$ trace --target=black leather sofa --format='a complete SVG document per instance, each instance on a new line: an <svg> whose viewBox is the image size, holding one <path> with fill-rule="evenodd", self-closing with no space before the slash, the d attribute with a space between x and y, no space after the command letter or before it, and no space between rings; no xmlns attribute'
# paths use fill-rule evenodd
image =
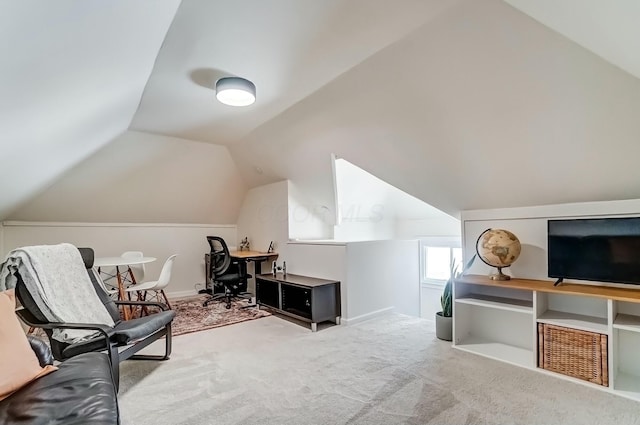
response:
<svg viewBox="0 0 640 425"><path fill-rule="evenodd" d="M103 353L93 352L78 355L58 365L59 369L34 381L0 402L0 424L41 425L61 424L68 425L116 425L120 423L116 388L112 375L109 357ZM29 336L29 341L42 366L53 363L53 358L49 348L43 341Z"/></svg>

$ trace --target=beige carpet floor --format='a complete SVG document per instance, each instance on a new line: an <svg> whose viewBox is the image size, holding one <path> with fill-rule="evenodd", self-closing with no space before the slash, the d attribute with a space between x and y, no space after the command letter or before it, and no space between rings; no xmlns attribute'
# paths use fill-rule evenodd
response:
<svg viewBox="0 0 640 425"><path fill-rule="evenodd" d="M435 339L431 322L399 315L390 315L352 326L331 326L312 334L307 328L275 316L176 337L172 358L165 362L123 362L121 369L120 405L124 425L285 424L298 425L373 424L640 424L640 403L579 384L452 349L449 343Z"/></svg>

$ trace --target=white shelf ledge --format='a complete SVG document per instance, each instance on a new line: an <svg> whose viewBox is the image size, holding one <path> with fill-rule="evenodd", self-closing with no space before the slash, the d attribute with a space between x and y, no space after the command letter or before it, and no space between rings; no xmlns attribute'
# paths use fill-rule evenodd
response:
<svg viewBox="0 0 640 425"><path fill-rule="evenodd" d="M484 295L476 294L467 294L466 296L455 299L456 303L473 305L497 309L521 313L532 314L533 312L533 301Z"/></svg>
<svg viewBox="0 0 640 425"><path fill-rule="evenodd" d="M614 390L621 395L626 397L640 400L640 376L633 375L626 373L619 372L615 377L614 386L615 384Z"/></svg>
<svg viewBox="0 0 640 425"><path fill-rule="evenodd" d="M624 314L618 314L614 320L613 327L617 329L620 329L635 332L640 332L640 317L632 315Z"/></svg>
<svg viewBox="0 0 640 425"><path fill-rule="evenodd" d="M607 319L593 316L582 315L571 313L551 310L547 310L542 315L538 317L537 322L575 329L603 334L608 334L608 330Z"/></svg>
<svg viewBox="0 0 640 425"><path fill-rule="evenodd" d="M507 344L490 341L486 339L474 336L469 336L459 343L454 345L455 348L475 354L523 367L530 368L534 368L534 354L532 350L522 348L513 346Z"/></svg>

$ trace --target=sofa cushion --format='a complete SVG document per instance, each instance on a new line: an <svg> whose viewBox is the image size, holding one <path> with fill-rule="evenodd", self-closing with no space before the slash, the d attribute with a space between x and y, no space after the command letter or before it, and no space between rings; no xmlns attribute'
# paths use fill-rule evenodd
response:
<svg viewBox="0 0 640 425"><path fill-rule="evenodd" d="M40 378L0 402L0 424L43 425L55 424L74 425L115 425L119 423L117 397L112 377L108 355L101 353L86 353L63 362L55 373Z"/></svg>
<svg viewBox="0 0 640 425"><path fill-rule="evenodd" d="M57 369L50 365L41 368L39 361L31 347L15 313L15 299L13 290L0 293L0 360L0 400L4 399L28 383Z"/></svg>

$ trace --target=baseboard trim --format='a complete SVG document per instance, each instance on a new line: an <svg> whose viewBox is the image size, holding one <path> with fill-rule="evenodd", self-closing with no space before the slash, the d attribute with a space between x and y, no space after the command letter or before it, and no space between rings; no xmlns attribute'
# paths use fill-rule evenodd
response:
<svg viewBox="0 0 640 425"><path fill-rule="evenodd" d="M392 306L386 308L375 311L358 316L351 318L341 318L341 324L352 325L358 323L388 314L394 311L394 307Z"/></svg>
<svg viewBox="0 0 640 425"><path fill-rule="evenodd" d="M185 291L181 291L167 292L167 297L172 300L192 297L198 294L199 293L195 290L183 290Z"/></svg>

